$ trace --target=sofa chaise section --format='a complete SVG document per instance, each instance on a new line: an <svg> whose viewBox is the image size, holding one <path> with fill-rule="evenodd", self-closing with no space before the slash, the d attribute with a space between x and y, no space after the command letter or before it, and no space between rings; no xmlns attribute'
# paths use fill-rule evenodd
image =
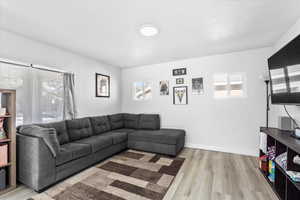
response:
<svg viewBox="0 0 300 200"><path fill-rule="evenodd" d="M185 132L184 130L174 129L161 129L157 130L139 130L129 133L128 138L128 148L157 153L170 155L175 156L181 151L184 146L185 140Z"/></svg>

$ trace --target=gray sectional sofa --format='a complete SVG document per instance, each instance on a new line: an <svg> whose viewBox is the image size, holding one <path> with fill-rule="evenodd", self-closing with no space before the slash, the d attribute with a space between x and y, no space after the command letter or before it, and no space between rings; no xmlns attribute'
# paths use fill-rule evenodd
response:
<svg viewBox="0 0 300 200"><path fill-rule="evenodd" d="M17 173L18 181L39 192L59 181L64 179L102 160L128 148L133 149L175 156L179 153L184 146L185 138L185 131L176 129L160 129L160 115L148 114L116 114L107 116L90 117L45 124L24 125L17 128Z"/></svg>

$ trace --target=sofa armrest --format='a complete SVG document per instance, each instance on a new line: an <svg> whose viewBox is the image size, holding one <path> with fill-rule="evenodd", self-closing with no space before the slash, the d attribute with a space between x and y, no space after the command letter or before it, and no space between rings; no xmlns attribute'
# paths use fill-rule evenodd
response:
<svg viewBox="0 0 300 200"><path fill-rule="evenodd" d="M39 191L45 188L55 182L55 172L56 170L55 159L49 149L41 138L28 136L17 134L17 176L19 181L24 184L30 187L36 191Z"/></svg>

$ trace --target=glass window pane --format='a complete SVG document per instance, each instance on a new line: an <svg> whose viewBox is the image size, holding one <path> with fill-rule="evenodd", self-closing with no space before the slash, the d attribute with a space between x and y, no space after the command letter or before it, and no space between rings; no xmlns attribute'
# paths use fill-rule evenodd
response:
<svg viewBox="0 0 300 200"><path fill-rule="evenodd" d="M214 97L218 98L223 97L227 97L228 95L228 75L226 74L217 74L215 75L214 76Z"/></svg>
<svg viewBox="0 0 300 200"><path fill-rule="evenodd" d="M136 101L143 100L147 100L152 98L152 89L151 82L135 82L133 86L133 100L138 100Z"/></svg>
<svg viewBox="0 0 300 200"><path fill-rule="evenodd" d="M234 74L229 76L229 86L230 96L242 96L244 95L243 88L243 75L241 74Z"/></svg>
<svg viewBox="0 0 300 200"><path fill-rule="evenodd" d="M147 100L152 98L152 92L151 83L149 82L144 82L144 99Z"/></svg>
<svg viewBox="0 0 300 200"><path fill-rule="evenodd" d="M144 87L144 83L142 82L136 82L134 83L133 94L134 92L133 96L134 100L142 100L144 97L143 89Z"/></svg>
<svg viewBox="0 0 300 200"><path fill-rule="evenodd" d="M11 89L16 89L16 125L44 122L48 122L62 120L63 116L63 78L62 74L54 72L45 71L24 67L0 63L0 88Z"/></svg>
<svg viewBox="0 0 300 200"><path fill-rule="evenodd" d="M39 84L38 97L40 98L39 109L39 113L41 114L40 118L40 122L50 122L62 120L63 106L63 75L59 73L43 71L39 71L38 73L39 79Z"/></svg>

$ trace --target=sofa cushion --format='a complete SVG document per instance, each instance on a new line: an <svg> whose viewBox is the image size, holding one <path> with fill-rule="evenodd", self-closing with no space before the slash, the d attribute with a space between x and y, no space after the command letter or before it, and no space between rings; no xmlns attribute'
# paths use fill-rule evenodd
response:
<svg viewBox="0 0 300 200"><path fill-rule="evenodd" d="M92 136L92 127L89 119L87 118L79 118L81 119L67 120L66 122L69 136L71 141L75 141L78 140Z"/></svg>
<svg viewBox="0 0 300 200"><path fill-rule="evenodd" d="M111 129L113 130L117 129L124 128L123 114L115 114L113 115L109 115L108 117L110 121Z"/></svg>
<svg viewBox="0 0 300 200"><path fill-rule="evenodd" d="M54 128L56 130L59 142L61 145L69 142L70 140L67 132L66 121L63 121L59 122L50 123L42 124L36 124L39 126L46 128Z"/></svg>
<svg viewBox="0 0 300 200"><path fill-rule="evenodd" d="M87 144L72 143L68 143L61 146L61 150L56 159L56 166L63 164L72 160L78 159L87 155L91 154L92 152L91 146Z"/></svg>
<svg viewBox="0 0 300 200"><path fill-rule="evenodd" d="M100 135L94 136L87 138L75 141L75 143L86 144L87 144L91 145L93 153L110 146L113 144L113 138L111 136L102 134Z"/></svg>
<svg viewBox="0 0 300 200"><path fill-rule="evenodd" d="M118 132L124 132L128 134L129 133L135 131L135 129L123 128L119 129L116 129L113 131Z"/></svg>
<svg viewBox="0 0 300 200"><path fill-rule="evenodd" d="M140 115L139 124L139 129L152 130L156 130L160 129L160 119L159 115L155 114L142 114Z"/></svg>
<svg viewBox="0 0 300 200"><path fill-rule="evenodd" d="M104 132L110 131L111 129L111 128L109 120L107 116L99 116L97 117L91 117L90 119L93 130L93 134L96 135L100 134Z"/></svg>
<svg viewBox="0 0 300 200"><path fill-rule="evenodd" d="M140 115L136 114L129 114L125 113L127 114L123 114L124 123L124 127L127 128L134 129L138 129L139 127L139 121Z"/></svg>
<svg viewBox="0 0 300 200"><path fill-rule="evenodd" d="M128 140L138 141L142 141L156 143L164 144L175 145L183 138L185 137L185 132L184 130L176 129L161 129L159 130L139 130L132 132L128 134Z"/></svg>
<svg viewBox="0 0 300 200"><path fill-rule="evenodd" d="M111 137L113 141L113 144L117 144L127 141L128 135L126 132L121 132L117 131L113 130L115 131L111 131L103 134L103 135Z"/></svg>
<svg viewBox="0 0 300 200"><path fill-rule="evenodd" d="M54 157L56 157L60 150L60 145L57 136L56 130L53 128L44 128L39 126L33 125L24 125L19 128L19 133L25 135L35 137L42 138L46 145L49 149Z"/></svg>

